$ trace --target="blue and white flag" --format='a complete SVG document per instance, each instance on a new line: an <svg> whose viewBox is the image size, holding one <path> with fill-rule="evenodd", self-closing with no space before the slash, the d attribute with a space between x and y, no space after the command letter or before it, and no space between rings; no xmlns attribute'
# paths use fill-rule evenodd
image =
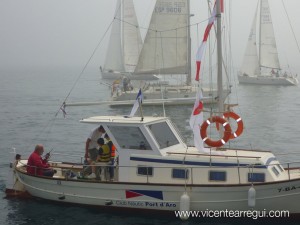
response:
<svg viewBox="0 0 300 225"><path fill-rule="evenodd" d="M130 114L129 117L133 117L134 116L136 112L139 107L139 104L142 104L143 96L141 89L140 87L138 94L136 98L136 100L134 104Z"/></svg>

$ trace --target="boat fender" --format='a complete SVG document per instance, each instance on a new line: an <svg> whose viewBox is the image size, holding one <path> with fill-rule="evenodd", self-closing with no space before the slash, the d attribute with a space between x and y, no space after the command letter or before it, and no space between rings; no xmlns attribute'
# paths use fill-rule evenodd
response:
<svg viewBox="0 0 300 225"><path fill-rule="evenodd" d="M231 133L230 138L231 139L232 139L236 138L242 134L243 130L243 122L240 116L235 113L231 111L232 112L226 112L223 114L223 118L225 119L227 118L231 118L235 120L237 124L237 128L236 131ZM219 125L217 122L216 127L218 131L219 129Z"/></svg>
<svg viewBox="0 0 300 225"><path fill-rule="evenodd" d="M254 208L256 203L256 191L254 187L253 186L253 185L249 188L248 193L248 205L250 208Z"/></svg>
<svg viewBox="0 0 300 225"><path fill-rule="evenodd" d="M224 145L230 138L232 132L231 129L229 122L225 119L221 117L217 116L213 116L202 123L200 131L200 134L202 139L208 146L215 147L220 147ZM224 133L223 137L219 140L213 140L207 137L207 130L208 126L212 123L221 123L224 128Z"/></svg>
<svg viewBox="0 0 300 225"><path fill-rule="evenodd" d="M181 212L185 212L180 215L180 219L183 220L187 220L189 217L188 211L190 210L190 198L186 192L185 192L181 195L180 200L180 210Z"/></svg>

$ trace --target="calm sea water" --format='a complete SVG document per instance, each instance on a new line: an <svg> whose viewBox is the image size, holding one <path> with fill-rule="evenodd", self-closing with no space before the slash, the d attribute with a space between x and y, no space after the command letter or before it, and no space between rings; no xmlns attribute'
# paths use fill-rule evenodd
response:
<svg viewBox="0 0 300 225"><path fill-rule="evenodd" d="M85 140L93 126L77 123L82 118L99 114L128 114L131 107L117 108L109 108L108 106L76 107L67 108L68 114L66 118L60 113L55 117L57 111L74 84L81 70L56 69L24 70L4 70L0 71L0 180L0 224L8 225L28 224L32 225L81 224L238 224L242 223L253 224L264 223L260 221L248 221L237 219L228 221L195 219L184 222L174 218L146 215L141 216L119 212L104 212L98 209L60 205L39 200L4 199L4 190L10 179L9 172L9 163L15 155L11 153L13 148L25 158L30 154L37 143L42 143L47 150L53 149L53 153L63 153L67 155L83 155ZM299 139L300 129L299 113L300 109L300 87L282 87L239 85L233 85L232 102L241 105L235 110L243 117L245 128L242 136L230 143L231 147L241 147L245 148L271 150L278 154L278 158L283 162L287 162L295 160L300 161ZM69 101L96 101L107 100L109 96L108 88L100 85L99 80L100 76L97 70L91 70L81 77L71 93ZM188 120L192 107L173 106L166 108L166 114L172 118L187 142L191 142L191 133L188 126ZM157 114L162 115L162 107L148 107L143 109L146 115ZM300 224L295 221L288 224ZM59 156L67 158L69 156Z"/></svg>

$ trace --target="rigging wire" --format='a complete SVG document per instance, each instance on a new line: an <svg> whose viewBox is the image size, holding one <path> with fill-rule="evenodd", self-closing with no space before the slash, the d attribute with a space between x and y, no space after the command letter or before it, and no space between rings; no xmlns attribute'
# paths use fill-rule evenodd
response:
<svg viewBox="0 0 300 225"><path fill-rule="evenodd" d="M300 49L296 36L290 20L290 18L287 12L286 7L283 0L280 2L282 2L284 10L286 14L290 27L292 31L293 36L295 40L297 47L297 48L300 54Z"/></svg>
<svg viewBox="0 0 300 225"><path fill-rule="evenodd" d="M37 134L33 140L38 140L46 131L49 127L49 131L53 128L56 118L59 113L65 106L65 104L70 95L74 89L77 83L83 74L90 62L93 57L107 34L113 23L116 18L115 14L113 19L114 20L112 20L102 36L87 61L71 88L67 95L64 99L63 103L59 106L59 108L55 114L54 117L52 117L42 129L42 131ZM29 147L30 143L29 142L27 147ZM121 4L120 6L119 4L119 10L120 8Z"/></svg>
<svg viewBox="0 0 300 225"><path fill-rule="evenodd" d="M62 107L64 107L66 101L69 97L71 93L75 87L77 83L83 74L90 62L93 57L104 39L110 27L111 27L114 20L112 20L112 21L106 30L104 34L94 49L92 53L88 59L82 70L72 86L69 92L65 98L63 102L60 106L58 110L55 115L55 118L61 110Z"/></svg>
<svg viewBox="0 0 300 225"><path fill-rule="evenodd" d="M77 83L83 74L90 62L93 57L101 44L112 25L114 21L118 19L116 16L116 15L121 8L121 3L120 3L112 21L111 21L109 25L102 36L94 49L92 53L85 64L82 70L79 74L79 75L72 86L69 92L65 98L63 102L56 113L55 116L56 117L61 110L61 108L65 106L65 103L66 101L69 97L71 93L75 87Z"/></svg>

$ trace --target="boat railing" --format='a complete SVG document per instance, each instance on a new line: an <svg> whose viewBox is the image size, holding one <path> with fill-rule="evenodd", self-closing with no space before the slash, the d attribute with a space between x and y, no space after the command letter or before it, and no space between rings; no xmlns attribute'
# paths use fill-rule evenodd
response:
<svg viewBox="0 0 300 225"><path fill-rule="evenodd" d="M191 166L187 165L163 166L154 166L150 165L136 166L119 166L117 160L114 165L107 164L93 165L84 164L81 162L59 162L51 161L50 164L54 170L57 170L57 174L53 177L65 179L81 178L86 180L87 177L91 171L93 166L99 169L101 168L104 173L100 173L101 181L109 181L109 170L113 168L115 175L114 181L124 180L119 179L119 171L123 170L128 172L130 178L129 182L156 183L173 183L194 185L197 184L207 184L214 183L214 180L210 180L208 173L211 171L223 171L227 173L228 180L226 179L223 183L238 184L256 182L247 180L247 176L253 176L250 174L260 173L264 173L260 168L271 169L270 173L275 173L272 175L278 178L273 180L267 179L262 183L286 180L300 179L300 162L290 162L282 164L278 163L274 163L267 165L255 164L231 166L221 167L223 166ZM22 172L26 172L27 165L25 165L25 161L21 160L17 166ZM208 177L206 182L198 176L202 174L207 174ZM41 168L34 167L35 173L32 175L38 175L38 170L41 171ZM235 178L231 177L238 176ZM234 175L229 175L229 173Z"/></svg>
<svg viewBox="0 0 300 225"><path fill-rule="evenodd" d="M248 158L259 159L262 157L256 156L244 156L230 155L214 154L210 154L194 153L185 153L171 152L167 152L167 154L172 155L172 154L177 155L188 155L192 156L211 157L215 157L232 158ZM220 152L222 152L221 150Z"/></svg>

